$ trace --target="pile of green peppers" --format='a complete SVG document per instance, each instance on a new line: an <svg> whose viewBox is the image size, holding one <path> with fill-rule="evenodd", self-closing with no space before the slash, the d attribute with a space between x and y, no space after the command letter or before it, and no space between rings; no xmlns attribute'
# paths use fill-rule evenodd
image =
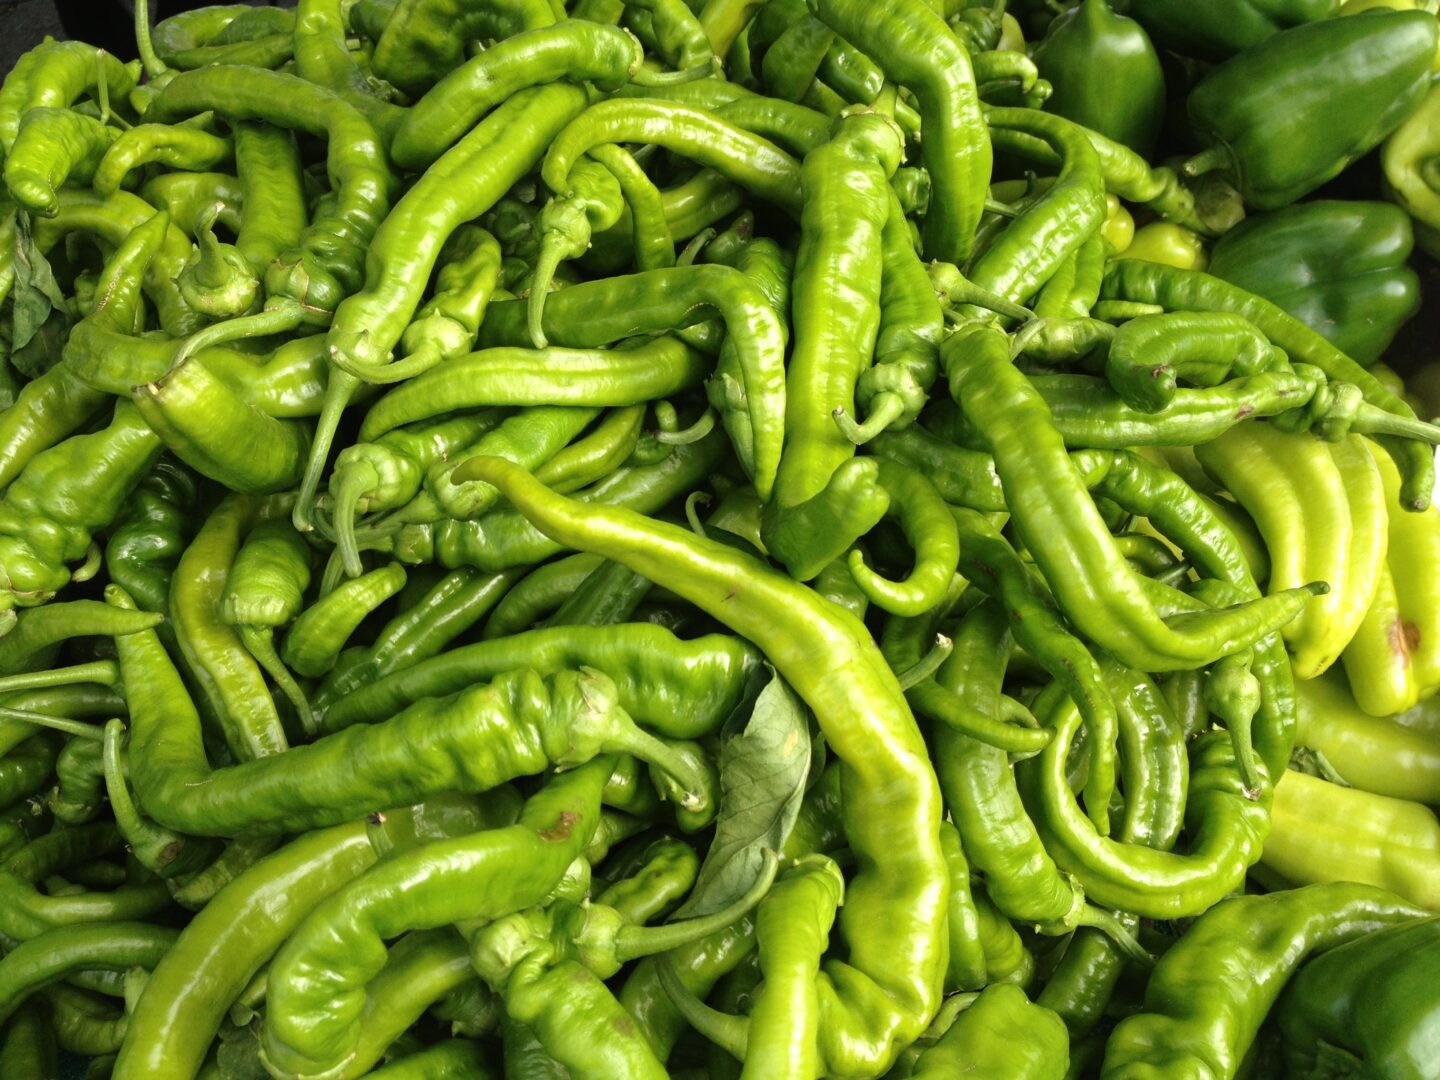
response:
<svg viewBox="0 0 1440 1080"><path fill-rule="evenodd" d="M0 91L0 1078L573 1078L579 1080L862 1078L1440 1077L1440 524L1436 480L1434 280L1440 249L1440 54L1434 2L1375 0L300 0L294 7L206 6L157 23L135 5L137 62L49 38L19 58Z"/></svg>

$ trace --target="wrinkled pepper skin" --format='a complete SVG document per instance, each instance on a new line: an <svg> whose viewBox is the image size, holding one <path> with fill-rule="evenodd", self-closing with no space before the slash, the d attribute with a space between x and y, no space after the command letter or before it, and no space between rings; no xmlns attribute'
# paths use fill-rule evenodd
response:
<svg viewBox="0 0 1440 1080"><path fill-rule="evenodd" d="M1287 1066L1292 1075L1362 1075L1380 1080L1423 1080L1440 1058L1440 1009L1435 1009L1434 974L1440 962L1440 920L1438 916L1380 930L1340 946L1305 964L1286 989L1274 1014L1284 1045Z"/></svg>
<svg viewBox="0 0 1440 1080"><path fill-rule="evenodd" d="M1159 0L1132 0L1127 13L1142 24L1159 45L1185 55L1208 60L1221 60L1258 44L1281 30L1330 17L1340 5L1338 0Z"/></svg>
<svg viewBox="0 0 1440 1080"><path fill-rule="evenodd" d="M1048 109L1130 147L1143 156L1150 156L1163 119L1166 99L1164 78L1158 54L1142 26L1133 19L1117 15L1106 0L1088 0L1055 18L1035 50L1034 59L1041 76L1055 88Z"/></svg>
<svg viewBox="0 0 1440 1080"><path fill-rule="evenodd" d="M1197 138L1209 149L1186 165L1187 173L1221 167L1249 204L1262 211L1285 206L1315 189L1382 141L1419 107L1425 95L1437 37L1436 19L1427 13L1386 11L1348 19L1328 20L1285 31L1215 68L1191 91L1186 108Z"/></svg>
<svg viewBox="0 0 1440 1080"><path fill-rule="evenodd" d="M1366 366L1378 360L1398 330L1420 307L1420 282L1407 263L1414 242L1409 218L1399 208L1382 202L1317 200L1250 217L1218 239L1211 253L1208 272L1270 300L1335 344L1340 350Z"/></svg>

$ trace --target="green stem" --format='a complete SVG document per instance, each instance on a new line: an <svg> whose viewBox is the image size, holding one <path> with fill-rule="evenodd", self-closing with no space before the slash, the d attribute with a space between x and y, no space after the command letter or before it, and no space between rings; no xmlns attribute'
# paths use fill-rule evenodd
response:
<svg viewBox="0 0 1440 1080"><path fill-rule="evenodd" d="M755 882L745 893L721 911L658 926L624 926L617 935L616 954L622 962L669 951L680 946L687 945L725 929L737 922L755 908L770 890L778 869L778 855L767 848L763 854L764 862Z"/></svg>
<svg viewBox="0 0 1440 1080"><path fill-rule="evenodd" d="M892 423L904 415L905 407L901 396L884 390L872 400L869 415L864 423L857 423L842 406L837 406L831 415L846 439L857 445L863 445L889 428Z"/></svg>
<svg viewBox="0 0 1440 1080"><path fill-rule="evenodd" d="M267 627L241 627L240 635L247 650L264 671L268 674L295 709L305 733L313 736L318 729L308 698L274 648L272 628Z"/></svg>
<svg viewBox="0 0 1440 1080"><path fill-rule="evenodd" d="M953 640L944 634L937 634L933 645L926 655L909 668L897 674L897 678L902 690L907 690L932 677L953 650Z"/></svg>

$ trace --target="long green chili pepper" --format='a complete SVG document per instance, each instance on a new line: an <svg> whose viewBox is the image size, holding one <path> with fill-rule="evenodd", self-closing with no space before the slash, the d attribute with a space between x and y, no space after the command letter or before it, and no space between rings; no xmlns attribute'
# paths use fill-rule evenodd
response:
<svg viewBox="0 0 1440 1080"><path fill-rule="evenodd" d="M810 10L846 40L867 50L889 79L915 92L925 134L921 153L933 187L931 209L924 223L925 256L959 264L970 255L989 180L992 154L987 126L981 115L969 54L924 0L877 6L854 0L806 0Z"/></svg>
<svg viewBox="0 0 1440 1080"><path fill-rule="evenodd" d="M470 629L500 601L520 575L519 570L486 575L467 567L449 572L412 607L396 615L361 654L351 659L347 652L314 693L314 707L321 713L351 692L378 681L385 676L420 663L440 653L453 640Z"/></svg>
<svg viewBox="0 0 1440 1080"><path fill-rule="evenodd" d="M47 601L72 578L67 564L86 557L94 532L113 523L129 493L152 466L160 451L159 441L129 402L118 402L110 425L93 434L75 436L31 459L0 500L0 577L6 589L0 596L0 607L29 606Z"/></svg>
<svg viewBox="0 0 1440 1080"><path fill-rule="evenodd" d="M233 155L233 145L229 139L216 135L193 123L145 123L127 129L113 141L94 172L93 185L95 191L102 196L118 191L131 171L152 164L159 164L187 171L208 171L228 163Z"/></svg>
<svg viewBox="0 0 1440 1080"><path fill-rule="evenodd" d="M598 410L580 407L539 405L508 417L497 427L430 468L424 478L424 491L384 522L438 522L447 517L459 520L477 519L499 502L499 494L492 486L479 483L456 483L453 478L456 469L472 457L490 454L521 463L536 465L550 461L592 420ZM604 473L608 476L616 471L613 467Z"/></svg>
<svg viewBox="0 0 1440 1080"><path fill-rule="evenodd" d="M289 504L284 498L229 495L210 514L181 557L173 576L169 601L169 615L187 668L218 718L231 752L241 761L280 753L289 746L260 668L234 627L224 620L221 609L227 579L243 541L256 525L282 514ZM116 606L127 607L123 595L112 590L107 599Z"/></svg>
<svg viewBox="0 0 1440 1080"><path fill-rule="evenodd" d="M540 27L507 38L466 61L438 82L409 110L391 145L392 158L403 168L421 171L470 130L485 114L525 88L558 80L589 81L602 91L612 91L637 76L646 83L641 67L643 52L634 36L618 28L574 19L551 26Z"/></svg>
<svg viewBox="0 0 1440 1080"><path fill-rule="evenodd" d="M56 191L68 181L81 185L89 185L107 151L120 134L118 129L110 127L91 117L65 108L30 108L24 113L18 135L4 162L4 183L14 201L37 215L52 216L56 211Z"/></svg>
<svg viewBox="0 0 1440 1080"><path fill-rule="evenodd" d="M512 823L517 797L507 788L479 800L442 797L410 808L392 809L363 822L354 822L303 835L242 872L194 917L152 975L133 1011L132 1021L114 1071L117 1078L149 1077L170 1070L198 1072L228 1010L247 984L319 902L392 852L402 852L432 840Z"/></svg>
<svg viewBox="0 0 1440 1080"><path fill-rule="evenodd" d="M272 260L299 244L309 221L302 190L301 163L293 135L284 127L254 120L242 120L233 125L236 165L245 213L236 232L236 246L257 274L264 274Z"/></svg>
<svg viewBox="0 0 1440 1080"><path fill-rule="evenodd" d="M487 621L482 636L488 640L506 637L537 625L571 596L604 560L591 554L578 554L565 557L539 567L528 574L510 590Z"/></svg>
<svg viewBox="0 0 1440 1080"><path fill-rule="evenodd" d="M338 307L329 335L330 355L338 370L332 371L294 516L298 528L309 531L313 502L341 415L359 385L360 377L345 367L353 359L362 369L383 364L419 303L420 293L445 241L459 225L484 213L536 162L554 134L583 107L587 94L580 88L558 83L518 93L483 121L430 168L380 225L368 250L364 289Z"/></svg>
<svg viewBox="0 0 1440 1080"><path fill-rule="evenodd" d="M881 236L882 274L880 294L880 321L875 344L874 364L857 379L856 399L867 419L858 425L839 412L834 415L846 437L859 446L884 430L904 428L915 420L925 403L938 370L938 347L943 327L940 304L926 272L915 251L903 210L892 190L889 211Z"/></svg>
<svg viewBox="0 0 1440 1080"><path fill-rule="evenodd" d="M403 587L406 579L406 570L396 563L342 584L305 610L286 634L283 655L286 663L300 674L311 677L321 677L333 667L344 644L365 618Z"/></svg>
<svg viewBox="0 0 1440 1080"><path fill-rule="evenodd" d="M1137 669L1161 671L1200 666L1252 643L1291 620L1319 585L1278 593L1239 607L1162 619L1139 593L1113 586L1133 575L1109 540L1108 532L1073 465L1064 457L1061 440L1049 419L1048 408L1009 360L1005 336L998 329L981 325L954 334L942 347L942 358L954 397L990 446L1018 534L1030 550L1064 611L1085 634Z"/></svg>
<svg viewBox="0 0 1440 1080"><path fill-rule="evenodd" d="M571 193L570 174L582 155L596 145L630 142L655 143L715 171L742 188L796 216L800 211L797 161L769 141L729 123L713 112L671 101L628 98L605 101L591 106L556 136L545 156L541 174L547 186L559 196Z"/></svg>
<svg viewBox="0 0 1440 1080"><path fill-rule="evenodd" d="M745 681L759 661L753 649L738 638L712 634L683 642L665 628L647 624L623 624L614 626L554 627L461 646L355 688L328 708L321 723L325 731L336 731L359 723L376 723L427 697L451 694L520 667L547 673L575 667L594 667L605 671L616 684L621 706L645 725L671 738L694 739L713 733L740 700Z"/></svg>
<svg viewBox="0 0 1440 1080"><path fill-rule="evenodd" d="M832 140L807 156L799 177L803 193L802 236L793 279L794 349L786 371L785 447L775 484L775 500L765 518L765 541L772 554L803 580L817 573L877 522L887 505L868 462L848 467L855 446L835 425L833 415L838 408L853 411L855 384L871 358L880 319L881 275L881 235L890 210L888 179L898 163L901 146L899 128L879 114L863 113L842 120ZM819 533L803 526L785 528L787 516L803 522L815 508L833 503L843 488L871 494L845 500L853 511L863 502L867 511L836 516L835 530Z"/></svg>
<svg viewBox="0 0 1440 1080"><path fill-rule="evenodd" d="M358 1037L366 984L385 963L384 940L406 929L445 925L464 919L495 919L543 901L590 839L599 816L601 789L613 766L609 758L603 757L556 777L527 801L517 823L453 840L440 840L398 855L343 886L312 911L285 943L271 968L268 993L273 1021L267 1025L263 1051L273 1066L303 1073L322 1071L342 1059ZM314 979L308 972L327 969L341 978Z"/></svg>
<svg viewBox="0 0 1440 1080"><path fill-rule="evenodd" d="M153 632L119 640L122 670L132 671L131 777L143 808L159 822L195 836L292 831L301 820L315 827L374 811L413 792L484 791L518 775L542 771L550 762L579 764L608 749L634 753L672 773L686 800L698 810L705 796L692 764L663 742L641 731L617 705L614 684L597 672L561 672L543 679L532 671L514 671L437 703L422 702L381 724L355 727L283 754L215 771L206 760L193 704ZM415 772L412 754L423 745L434 749L429 769ZM337 791L328 761L345 761L346 791Z"/></svg>
<svg viewBox="0 0 1440 1080"><path fill-rule="evenodd" d="M753 435L754 481L763 498L768 495L779 463L787 410L783 355L786 336L783 322L765 291L742 270L720 265L699 265L635 273L572 286L548 298L543 325L547 338L577 347L605 345L644 333L665 332L694 324L718 312L726 328L727 341L734 344L736 365L743 379ZM493 305L480 338L481 345L520 345L529 341L524 335L525 303L510 301ZM587 401L597 403L594 391Z"/></svg>
<svg viewBox="0 0 1440 1080"><path fill-rule="evenodd" d="M315 729L309 701L279 656L273 641L274 632L292 622L303 609L303 597L311 577L311 555L304 540L286 520L271 519L260 522L245 539L225 576L224 591L219 603L220 619L235 628L249 653L293 704L307 732Z"/></svg>
<svg viewBox="0 0 1440 1080"><path fill-rule="evenodd" d="M309 449L308 425L302 420L273 418L251 404L194 356L174 367L160 379L133 387L130 395L137 409L171 452L202 475L221 482L232 491L264 495L291 487L299 480Z"/></svg>
<svg viewBox="0 0 1440 1080"><path fill-rule="evenodd" d="M161 881L123 885L109 892L82 892L66 895L47 895L39 890L39 882L72 866L110 853L121 847L121 837L112 823L96 822L61 830L55 830L31 842L0 865L0 897L5 901L0 910L0 931L12 940L25 941L56 927L75 924L149 918L169 904L169 891Z"/></svg>
<svg viewBox="0 0 1440 1080"><path fill-rule="evenodd" d="M846 833L864 868L847 883L847 900L840 917L841 931L850 945L849 960L827 962L820 977L820 1054L824 1067L839 1072L882 1073L899 1049L922 1031L936 1009L943 978L944 862L938 846L939 799L926 754L894 677L859 621L749 556L672 526L617 509L594 507L584 509L536 484L523 470L497 459L478 459L466 467L470 475L496 484L518 508L570 545L622 562L658 585L672 589L756 642L816 713L831 747L844 763ZM898 802L882 777L901 778L906 796ZM804 619L775 619L776 611L804 611ZM867 1020L851 1011L862 997ZM881 786L888 791L882 808L875 796ZM897 843L897 828L907 837Z"/></svg>
<svg viewBox="0 0 1440 1080"><path fill-rule="evenodd" d="M1220 311L1243 315L1275 346L1285 351L1294 363L1308 363L1320 369L1329 380L1358 385L1367 403L1404 421L1415 419L1413 411L1368 372L1303 323L1266 300L1206 274L1145 261L1121 259L1107 265L1102 297L1163 304L1169 310ZM1378 429L1374 430L1402 473L1402 508L1421 512L1429 505L1434 477L1434 456L1428 446ZM1393 434L1402 437L1405 432L1397 429Z"/></svg>
<svg viewBox="0 0 1440 1080"><path fill-rule="evenodd" d="M362 569L354 537L356 514L382 512L403 506L416 496L429 469L445 461L501 423L503 417L494 410L447 415L437 422L390 430L373 441L353 444L341 451L331 472L330 491L333 501L331 524L349 576L358 576Z"/></svg>
<svg viewBox="0 0 1440 1080"><path fill-rule="evenodd" d="M1103 1069L1107 1077L1139 1077L1155 1070L1203 1069L1214 1075L1235 1075L1264 1018L1293 972L1307 955L1344 943L1368 932L1429 914L1380 889L1362 884L1338 883L1226 900L1200 918L1160 961L1147 986L1143 1010L1119 1023L1107 1044Z"/></svg>
<svg viewBox="0 0 1440 1080"><path fill-rule="evenodd" d="M555 9L545 0L508 0L479 7L452 0L400 0L376 43L373 62L377 74L409 93L423 90L459 65L464 54L464 41L487 38L501 39L557 23Z"/></svg>
<svg viewBox="0 0 1440 1080"><path fill-rule="evenodd" d="M986 109L986 119L992 127L1016 129L1032 133L1060 149L1063 159L1057 182L1005 227L1003 234L969 267L969 277L980 288L992 291L1013 302L1024 302L1038 291L1070 256L1082 248L1098 231L1106 218L1107 208L1098 158L1081 128L1063 119L1030 109Z"/></svg>

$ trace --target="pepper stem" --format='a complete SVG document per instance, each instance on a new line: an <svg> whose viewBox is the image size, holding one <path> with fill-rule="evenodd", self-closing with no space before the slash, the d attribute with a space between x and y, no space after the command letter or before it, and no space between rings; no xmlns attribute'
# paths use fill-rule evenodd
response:
<svg viewBox="0 0 1440 1080"><path fill-rule="evenodd" d="M843 435L855 445L863 445L889 428L892 423L904 415L905 407L901 396L884 390L872 399L868 417L864 423L859 423L849 415L843 406L837 406L832 413L832 417Z"/></svg>
<svg viewBox="0 0 1440 1080"><path fill-rule="evenodd" d="M744 894L722 910L711 914L653 927L629 925L619 930L616 941L616 957L623 962L664 952L714 934L732 925L756 907L772 887L778 868L778 856L773 850L765 849L762 866L755 881Z"/></svg>
<svg viewBox="0 0 1440 1080"><path fill-rule="evenodd" d="M1181 170L1185 176L1194 177L1225 167L1230 161L1230 154L1221 147L1211 147L1192 156L1183 163Z"/></svg>
<svg viewBox="0 0 1440 1080"><path fill-rule="evenodd" d="M320 482L342 416L360 382L346 371L331 370L322 409L316 425L310 455L292 516L292 521L297 530L303 533L311 532L314 505Z"/></svg>
<svg viewBox="0 0 1440 1080"><path fill-rule="evenodd" d="M257 627L245 626L240 628L240 636L248 652L276 684L295 709L304 731L312 737L318 730L311 706L305 694L279 656L273 644L273 630L268 627Z"/></svg>
<svg viewBox="0 0 1440 1080"><path fill-rule="evenodd" d="M355 532L355 523L360 502L378 488L381 480L377 471L368 461L348 462L332 476L332 486L335 492L332 509L332 526L336 542L347 575L352 578L360 576L364 571Z"/></svg>
<svg viewBox="0 0 1440 1080"><path fill-rule="evenodd" d="M280 334L298 329L304 321L304 312L298 303L287 301L276 307L267 309L252 315L239 317L205 327L182 341L172 361L172 368L177 367L192 355L204 349L247 338Z"/></svg>
<svg viewBox="0 0 1440 1080"><path fill-rule="evenodd" d="M709 434L714 428L716 417L714 410L707 407L690 427L673 430L661 430L656 432L654 436L657 442L667 445L688 445L699 441Z"/></svg>
<svg viewBox="0 0 1440 1080"><path fill-rule="evenodd" d="M745 1059L748 1042L749 1018L721 1012L701 1001L680 979L675 971L670 957L662 955L657 960L656 969L663 987L671 1002L687 1023L704 1037L740 1061Z"/></svg>
<svg viewBox="0 0 1440 1080"><path fill-rule="evenodd" d="M527 314L528 330L533 346L538 349L546 348L549 343L543 328L543 316L545 304L554 274L567 251L567 241L560 233L548 232L542 238L530 284L527 302Z"/></svg>
<svg viewBox="0 0 1440 1080"><path fill-rule="evenodd" d="M1112 912L1097 907L1087 902L1082 906L1075 925L1092 927L1102 931L1132 960L1146 968L1153 967L1155 959L1140 943L1119 918Z"/></svg>
<svg viewBox="0 0 1440 1080"><path fill-rule="evenodd" d="M708 60L693 67L673 72L659 72L638 65L630 74L630 82L636 86L647 87L654 87L683 84L708 78L722 70L719 57L712 57Z"/></svg>
<svg viewBox="0 0 1440 1080"><path fill-rule="evenodd" d="M1440 444L1440 427L1417 419L1394 414L1368 403L1361 403L1358 408L1350 431L1367 435L1387 435L1414 439L1434 445Z"/></svg>
<svg viewBox="0 0 1440 1080"><path fill-rule="evenodd" d="M953 650L953 640L944 634L937 634L931 649L918 662L896 675L902 690L908 690L930 678L946 660Z"/></svg>
<svg viewBox="0 0 1440 1080"><path fill-rule="evenodd" d="M708 800L706 793L709 786L702 770L663 741L639 728L627 714L617 708L616 730L605 740L607 753L628 753L657 768L675 782L681 792L680 805L685 811L698 812L704 809Z"/></svg>
<svg viewBox="0 0 1440 1080"><path fill-rule="evenodd" d="M133 25L138 53L145 71L152 81L167 73L169 69L154 50L149 21L149 8L145 0L136 0L134 7Z"/></svg>
<svg viewBox="0 0 1440 1080"><path fill-rule="evenodd" d="M332 352L332 360L335 366L360 381L371 385L388 385L420 375L434 367L444 359L439 346L432 341L428 341L402 359L384 364L373 364L355 359L340 351Z"/></svg>

